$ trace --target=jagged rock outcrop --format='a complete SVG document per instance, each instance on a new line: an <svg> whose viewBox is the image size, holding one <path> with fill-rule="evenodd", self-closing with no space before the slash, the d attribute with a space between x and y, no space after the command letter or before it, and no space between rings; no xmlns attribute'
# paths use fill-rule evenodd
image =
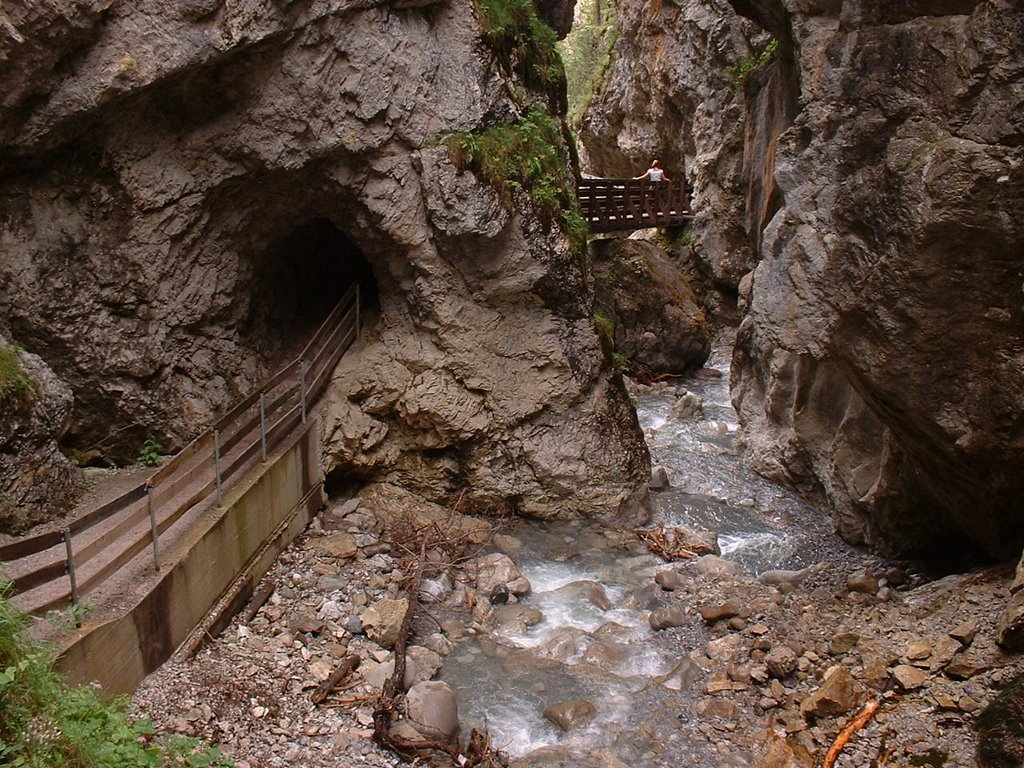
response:
<svg viewBox="0 0 1024 768"><path fill-rule="evenodd" d="M0 530L17 532L43 520L72 503L81 490L82 484L77 468L61 453L56 442L68 425L72 406L72 394L67 385L60 381L38 356L26 353L11 345L0 335Z"/></svg>
<svg viewBox="0 0 1024 768"><path fill-rule="evenodd" d="M210 422L215 413L295 352L350 281L359 279L377 308L358 350L346 359L333 385L325 436L332 448L330 468L363 480L402 481L438 501L462 483L522 511L544 514L630 506L648 477L646 450L624 393L612 385L593 324L589 292L566 238L537 217L522 197L514 211L474 174L456 170L443 145L445 135L513 121L525 112L522 92L483 43L473 4L440 0L333 0L309 4L85 0L67 3L18 1L0 14L0 170L1 313L15 341L42 357L75 393L75 411L66 442L80 448L113 434L103 448L106 457L134 458L147 432L171 449Z"/></svg>
<svg viewBox="0 0 1024 768"><path fill-rule="evenodd" d="M800 72L795 93L780 89L776 99L796 100L795 118L780 132L763 131L761 146L747 149L775 159L763 169L773 177L781 207L765 224L733 368L733 389L750 455L761 470L825 496L845 537L893 552L960 551L973 545L994 556L1017 554L1024 539L1024 312L1021 297L1024 262L1024 111L1024 12L1018 4L993 0L900 3L858 2L830 3L753 1L734 5L772 27L780 39L780 67L789 56Z"/></svg>
<svg viewBox="0 0 1024 768"><path fill-rule="evenodd" d="M607 319L615 349L629 363L633 374L643 378L665 374L677 374L702 366L710 353L710 341L707 321L692 289L679 269L664 250L644 239L602 239L592 243L595 303L600 316Z"/></svg>
<svg viewBox="0 0 1024 768"><path fill-rule="evenodd" d="M739 19L724 0L684 0L653 3L615 0L620 35L614 49L614 62L602 91L594 97L579 130L584 169L606 177L633 177L647 168L652 158L658 158L670 176L684 174L693 187L693 253L704 265L711 284L735 290L741 277L755 265L753 243L745 226L744 130L746 110L740 81L730 71L764 45L765 35L749 22Z"/></svg>

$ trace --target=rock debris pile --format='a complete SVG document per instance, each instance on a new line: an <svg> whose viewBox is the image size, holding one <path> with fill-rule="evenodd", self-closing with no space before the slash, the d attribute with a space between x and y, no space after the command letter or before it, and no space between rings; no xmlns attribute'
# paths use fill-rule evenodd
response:
<svg viewBox="0 0 1024 768"><path fill-rule="evenodd" d="M651 734L640 762L613 762L609 765L662 766L681 759L719 759L721 765L813 766L861 705L876 700L880 708L839 755L839 767L920 764L919 759L944 760L946 765L974 765L976 717L1024 670L1024 659L997 646L997 623L1010 595L1012 575L998 568L930 581L895 564L848 552L846 556L799 571L769 571L754 579L725 559L711 555L646 568L642 590L652 632L642 641L679 660L670 673L653 678L664 708L679 714L676 734ZM273 595L248 624L240 618L190 660L174 660L144 682L134 698L137 711L154 719L158 728L215 740L242 766L392 766L399 762L371 742L375 697L394 668L393 644L407 606L399 561L377 517L354 500L325 511L266 576L277 585ZM431 617L415 621L405 679L406 709L396 728L404 737L448 738L459 729L459 705L447 684L434 680L443 664L459 664L467 639L486 653L501 653L502 633L524 632L549 618L531 604L531 585L513 561L522 544L515 536L499 534L490 539L497 552L470 554L461 566L421 584L420 597ZM586 727L607 705L599 699L565 697L545 707L542 715L568 735ZM514 760L516 766L590 765L594 755L550 747ZM604 612L614 608L602 583L578 580L562 588L570 601L586 602ZM350 653L362 659L356 673L342 682L317 706L310 695ZM609 534L607 548L636 558L638 542ZM560 642L543 664L560 664L572 657L571 643ZM632 742L644 736L624 721Z"/></svg>

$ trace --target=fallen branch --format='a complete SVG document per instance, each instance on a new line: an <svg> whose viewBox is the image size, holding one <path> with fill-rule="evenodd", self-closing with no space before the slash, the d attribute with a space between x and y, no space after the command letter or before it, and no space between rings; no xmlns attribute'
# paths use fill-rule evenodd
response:
<svg viewBox="0 0 1024 768"><path fill-rule="evenodd" d="M634 533L652 554L658 555L670 560L697 558L698 553L675 542L669 531L662 527L649 530L637 529Z"/></svg>
<svg viewBox="0 0 1024 768"><path fill-rule="evenodd" d="M315 704L320 704L336 686L346 678L359 666L361 659L358 655L350 654L345 656L328 678L322 683L312 695L312 702Z"/></svg>
<svg viewBox="0 0 1024 768"><path fill-rule="evenodd" d="M414 620L420 615L420 588L425 575L443 570L459 560L467 540L467 534L452 532L451 524L433 521L393 537L392 546L402 559L405 575L403 586L408 602L408 608L399 629L394 647L394 670L384 684L373 713L373 738L376 743L393 751L405 760L412 760L425 751L433 750L448 755L455 764L467 768L507 768L508 762L506 755L492 747L488 736L473 730L465 751L460 746L457 739L444 740L427 738L409 739L395 733L392 729L401 712L404 698L402 685L406 669L406 654ZM444 558L441 563L428 558L428 552L441 552Z"/></svg>
<svg viewBox="0 0 1024 768"><path fill-rule="evenodd" d="M249 623L254 618L261 608L273 594L276 589L276 583L272 580L268 580L252 598L244 616L244 623Z"/></svg>
<svg viewBox="0 0 1024 768"><path fill-rule="evenodd" d="M880 703L878 699L872 699L866 703L848 723L842 729L828 751L823 761L822 768L833 768L840 753L854 734L865 726L879 709Z"/></svg>

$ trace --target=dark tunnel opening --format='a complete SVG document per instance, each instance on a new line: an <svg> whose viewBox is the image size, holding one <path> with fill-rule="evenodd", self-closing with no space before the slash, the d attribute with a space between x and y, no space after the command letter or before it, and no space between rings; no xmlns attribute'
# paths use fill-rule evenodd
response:
<svg viewBox="0 0 1024 768"><path fill-rule="evenodd" d="M378 304L378 290L371 266L359 248L329 220L322 218L307 222L271 244L254 270L254 284L248 324L244 334L273 369L297 356L352 283L359 283L363 310L370 310Z"/></svg>

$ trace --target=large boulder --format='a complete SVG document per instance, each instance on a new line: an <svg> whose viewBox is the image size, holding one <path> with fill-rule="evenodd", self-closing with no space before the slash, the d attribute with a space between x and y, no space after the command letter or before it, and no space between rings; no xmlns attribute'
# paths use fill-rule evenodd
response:
<svg viewBox="0 0 1024 768"><path fill-rule="evenodd" d="M61 451L57 442L63 435L71 420L73 397L70 388L37 356L25 352L0 335L0 532L16 534L65 510L78 498L83 486L78 470Z"/></svg>
<svg viewBox="0 0 1024 768"><path fill-rule="evenodd" d="M682 272L661 248L647 241L636 239L607 239L592 243L596 302L600 318L607 318L612 324L610 331L616 352L624 356L636 374L677 374L703 365L711 351L708 324L695 295Z"/></svg>
<svg viewBox="0 0 1024 768"><path fill-rule="evenodd" d="M405 598L397 599L382 599L377 601L364 610L360 616L363 627L368 637L379 645L385 648L393 648L395 644L409 608L409 601Z"/></svg>
<svg viewBox="0 0 1024 768"><path fill-rule="evenodd" d="M413 727L426 738L450 741L456 737L460 727L456 697L447 683L436 681L426 681L417 683L411 687L406 696L406 714Z"/></svg>

